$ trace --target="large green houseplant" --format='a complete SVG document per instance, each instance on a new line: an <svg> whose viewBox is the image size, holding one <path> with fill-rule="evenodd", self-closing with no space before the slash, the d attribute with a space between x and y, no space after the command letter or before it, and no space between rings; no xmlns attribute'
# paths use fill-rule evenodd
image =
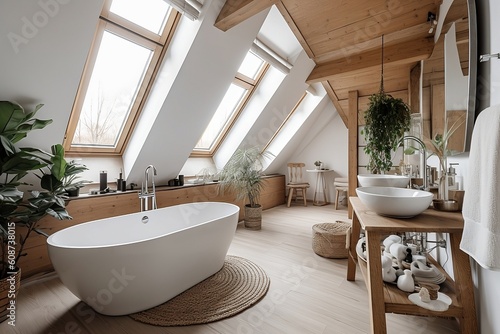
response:
<svg viewBox="0 0 500 334"><path fill-rule="evenodd" d="M50 152L30 147L19 147L19 142L28 135L30 131L43 128L53 121L35 119L35 114L43 105L37 105L33 112L25 113L24 109L17 103L6 101L0 101L0 239L1 243L0 256L0 280L19 270L18 263L21 257L25 255L24 247L28 238L33 231L37 231L37 225L40 219L48 215L61 220L71 218L66 209L66 189L72 186L72 182L78 183L75 176L87 168L82 165L75 168L68 164L64 157L64 148L59 144L53 145ZM37 187L22 180L30 174L36 176L40 182ZM21 189L33 189L26 191Z"/></svg>
<svg viewBox="0 0 500 334"><path fill-rule="evenodd" d="M365 137L366 145L363 150L369 157L369 161L367 165L367 169L375 173L383 173L389 171L392 166L392 155L399 145L405 133L410 128L411 116L410 108L401 98L395 98L381 90L381 91L370 96L370 101L369 106L364 115L365 125L363 132Z"/></svg>
<svg viewBox="0 0 500 334"><path fill-rule="evenodd" d="M266 158L271 156L270 152L264 151L257 147L250 147L246 148L240 148L236 150L219 174L219 188L223 191L226 189L234 191L238 200L248 201L245 205L245 227L251 229L257 230L261 228L261 214L262 208L259 202L260 198L260 194L264 184L263 173L263 163Z"/></svg>
<svg viewBox="0 0 500 334"><path fill-rule="evenodd" d="M384 71L383 62L384 58L383 49L383 35L382 38L382 51L381 74L381 79L379 92L371 95L369 105L364 115L365 125L363 132L365 137L366 145L363 151L370 157L366 168L373 173L384 173L390 170L392 166L392 155L399 145L406 131L409 131L411 120L411 112L409 107L402 99L394 97L384 92Z"/></svg>

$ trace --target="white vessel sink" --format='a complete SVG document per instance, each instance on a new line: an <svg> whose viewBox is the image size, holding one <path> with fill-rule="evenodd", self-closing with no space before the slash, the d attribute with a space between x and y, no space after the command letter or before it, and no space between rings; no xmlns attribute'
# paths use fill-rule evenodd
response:
<svg viewBox="0 0 500 334"><path fill-rule="evenodd" d="M405 188L387 187L360 187L355 190L361 202L369 209L380 215L401 218L409 218L418 215L427 209L431 203L433 198L433 194L426 191Z"/></svg>
<svg viewBox="0 0 500 334"><path fill-rule="evenodd" d="M372 187L376 186L385 187L392 187L407 188L410 178L407 176L398 175L376 174L361 174L357 176L359 183L361 187Z"/></svg>

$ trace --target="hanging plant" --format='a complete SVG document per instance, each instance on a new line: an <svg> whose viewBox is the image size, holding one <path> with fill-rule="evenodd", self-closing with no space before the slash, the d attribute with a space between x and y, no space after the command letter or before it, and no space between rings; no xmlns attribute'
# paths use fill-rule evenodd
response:
<svg viewBox="0 0 500 334"><path fill-rule="evenodd" d="M384 92L383 79L383 35L382 37L382 60L381 83L379 92L369 97L370 102L364 116L365 124L363 132L365 137L366 145L363 150L369 157L369 161L366 168L374 173L383 173L390 170L392 166L392 154L398 146L405 132L410 130L411 112L409 107L401 98L395 98Z"/></svg>

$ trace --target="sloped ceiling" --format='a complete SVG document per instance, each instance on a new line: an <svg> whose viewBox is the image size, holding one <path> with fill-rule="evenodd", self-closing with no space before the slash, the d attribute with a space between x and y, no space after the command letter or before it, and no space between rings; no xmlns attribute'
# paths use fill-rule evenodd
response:
<svg viewBox="0 0 500 334"><path fill-rule="evenodd" d="M395 92L408 89L410 71L420 60L427 59L432 53L434 43L428 20L428 12L436 14L442 1L438 0L408 0L404 1L394 0L317 0L313 1L293 0L227 0L216 21L216 26L225 31L272 5L276 5L308 55L317 64L307 80L308 83L321 82L346 125L348 114L348 91L357 90L360 96L366 96L378 91L380 85L381 69L381 56L382 35L384 42L384 91Z"/></svg>
<svg viewBox="0 0 500 334"><path fill-rule="evenodd" d="M45 131L33 131L21 144L25 146L33 146L49 151L51 145L62 142L75 96L79 83L104 0L90 0L86 1L1 1L0 6L0 69L1 74L0 85L0 99L19 102L29 112L37 104L41 103L45 105L37 114L38 119L52 119L53 123L48 126Z"/></svg>

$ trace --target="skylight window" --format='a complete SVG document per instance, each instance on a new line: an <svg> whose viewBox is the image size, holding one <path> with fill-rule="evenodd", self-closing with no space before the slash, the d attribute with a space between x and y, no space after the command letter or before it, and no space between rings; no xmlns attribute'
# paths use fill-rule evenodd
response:
<svg viewBox="0 0 500 334"><path fill-rule="evenodd" d="M212 118L208 126L197 145L197 149L206 150L210 150L210 149L220 135L226 123L231 117L234 112L242 102L247 92L247 90L235 84L231 84L216 112Z"/></svg>
<svg viewBox="0 0 500 334"><path fill-rule="evenodd" d="M165 25L167 16L170 9L170 7L164 0L143 0L139 1L121 0L113 0L110 7L110 12L114 13L148 30L156 34L160 35Z"/></svg>
<svg viewBox="0 0 500 334"><path fill-rule="evenodd" d="M238 71L238 73L240 73L247 77L252 79L255 80L264 63L264 61L253 53L254 52L248 52Z"/></svg>
<svg viewBox="0 0 500 334"><path fill-rule="evenodd" d="M253 92L259 81L268 67L267 63L250 51L249 51L243 61L233 82L228 89L218 108L205 131L193 151L193 155L212 155L224 136L230 128L244 107L246 102Z"/></svg>
<svg viewBox="0 0 500 334"><path fill-rule="evenodd" d="M173 30L176 12L169 7L163 0L132 1L126 0L107 0L104 6L94 42L87 60L86 69L82 77L66 134L64 145L67 152L121 154L126 141L145 98L148 86L152 83L156 69L161 61L168 34Z"/></svg>
<svg viewBox="0 0 500 334"><path fill-rule="evenodd" d="M147 48L106 31L105 30L85 98L72 144L80 146L96 146L116 147L117 143L137 96L139 89L151 60L153 51ZM117 52L123 56L116 58Z"/></svg>

